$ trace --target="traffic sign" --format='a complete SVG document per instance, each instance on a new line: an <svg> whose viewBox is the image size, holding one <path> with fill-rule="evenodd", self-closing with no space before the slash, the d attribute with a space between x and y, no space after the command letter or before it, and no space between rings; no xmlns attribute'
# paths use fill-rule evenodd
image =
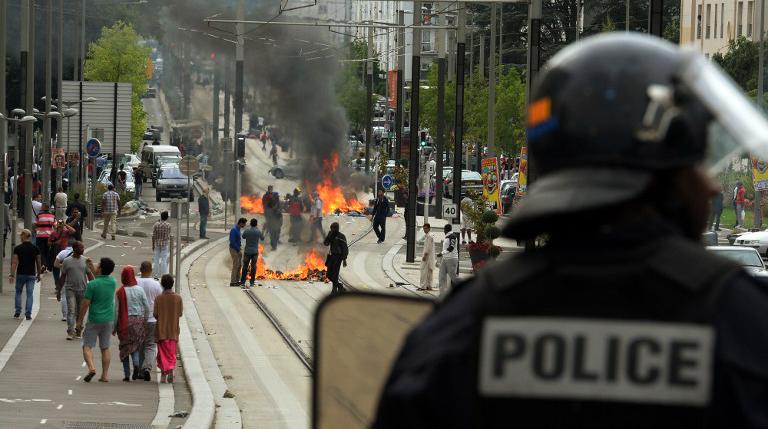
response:
<svg viewBox="0 0 768 429"><path fill-rule="evenodd" d="M443 206L443 217L447 219L452 219L457 217L457 205L454 203L444 203Z"/></svg>
<svg viewBox="0 0 768 429"><path fill-rule="evenodd" d="M384 189L388 191L392 186L394 182L394 180L392 176L388 175L384 175L381 180L382 186Z"/></svg>
<svg viewBox="0 0 768 429"><path fill-rule="evenodd" d="M191 155L187 155L181 160L179 164L179 168L182 173L187 176L191 176L199 170L199 163L196 157Z"/></svg>
<svg viewBox="0 0 768 429"><path fill-rule="evenodd" d="M101 143L97 138L92 138L87 141L86 146L86 151L89 156L93 158L98 157L101 152Z"/></svg>

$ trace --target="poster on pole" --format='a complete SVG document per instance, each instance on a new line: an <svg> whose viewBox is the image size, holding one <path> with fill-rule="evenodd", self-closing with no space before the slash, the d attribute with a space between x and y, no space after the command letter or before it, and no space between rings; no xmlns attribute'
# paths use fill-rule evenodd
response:
<svg viewBox="0 0 768 429"><path fill-rule="evenodd" d="M389 108L396 108L397 106L398 89L397 84L397 70L388 70L387 74L389 89L388 91L389 95Z"/></svg>
<svg viewBox="0 0 768 429"><path fill-rule="evenodd" d="M523 146L521 150L518 175L518 186L516 194L517 197L522 197L526 194L527 188L527 146Z"/></svg>
<svg viewBox="0 0 768 429"><path fill-rule="evenodd" d="M52 168L62 169L66 168L66 157L64 148L51 148L51 164Z"/></svg>
<svg viewBox="0 0 768 429"><path fill-rule="evenodd" d="M496 211L498 215L501 213L500 192L500 185L498 167L498 158L494 157L492 158L486 158L482 160L483 195L487 201L489 208Z"/></svg>
<svg viewBox="0 0 768 429"><path fill-rule="evenodd" d="M754 188L757 191L768 190L768 162L757 158L751 158L752 168L752 172Z"/></svg>

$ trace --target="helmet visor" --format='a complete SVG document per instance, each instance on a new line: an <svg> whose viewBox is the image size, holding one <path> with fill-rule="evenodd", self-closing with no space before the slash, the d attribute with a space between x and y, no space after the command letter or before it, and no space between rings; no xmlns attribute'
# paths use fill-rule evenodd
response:
<svg viewBox="0 0 768 429"><path fill-rule="evenodd" d="M705 107L713 118L708 127L708 163L711 173L715 175L721 173L746 156L768 160L768 122L764 116L746 96L742 90L718 67L697 53L691 51L680 73L681 82Z"/></svg>

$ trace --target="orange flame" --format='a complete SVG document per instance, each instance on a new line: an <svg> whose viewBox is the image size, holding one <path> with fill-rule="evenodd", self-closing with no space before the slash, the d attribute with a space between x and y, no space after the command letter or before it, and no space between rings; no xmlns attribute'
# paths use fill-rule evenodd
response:
<svg viewBox="0 0 768 429"><path fill-rule="evenodd" d="M311 249L305 256L304 262L296 268L286 271L272 270L266 267L262 256L263 252L263 245L259 244L259 254L257 262L256 278L260 280L292 280L296 281L301 280L325 280L326 268L323 257L314 249Z"/></svg>
<svg viewBox="0 0 768 429"><path fill-rule="evenodd" d="M333 213L339 210L345 212L353 210L358 211L362 211L366 206L354 197L346 198L341 187L333 183L333 175L339 165L339 158L336 152L328 159L323 160L323 174L322 181L316 185L315 189L323 202L324 214Z"/></svg>
<svg viewBox="0 0 768 429"><path fill-rule="evenodd" d="M264 210L261 198L257 195L244 195L240 197L240 204L242 209L244 213L253 214L263 214Z"/></svg>

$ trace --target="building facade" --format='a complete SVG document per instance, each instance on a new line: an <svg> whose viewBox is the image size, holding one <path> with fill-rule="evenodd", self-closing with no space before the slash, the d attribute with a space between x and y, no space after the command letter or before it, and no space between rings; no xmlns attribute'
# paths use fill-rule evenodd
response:
<svg viewBox="0 0 768 429"><path fill-rule="evenodd" d="M729 42L743 36L751 40L759 37L761 0L682 0L680 18L680 45L692 45L702 51L707 58L717 53L726 54ZM768 28L768 15L764 25Z"/></svg>

